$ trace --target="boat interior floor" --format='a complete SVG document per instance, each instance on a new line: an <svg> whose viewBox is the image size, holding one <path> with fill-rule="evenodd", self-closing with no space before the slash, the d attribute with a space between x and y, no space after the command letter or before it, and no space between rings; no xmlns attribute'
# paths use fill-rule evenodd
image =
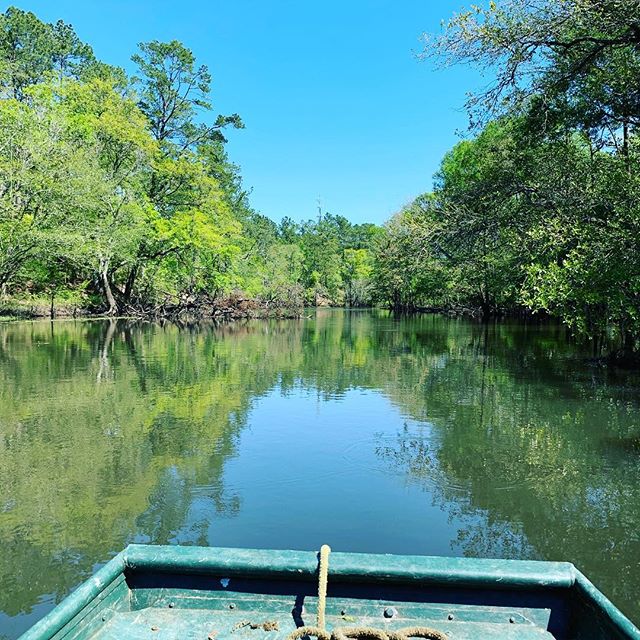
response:
<svg viewBox="0 0 640 640"><path fill-rule="evenodd" d="M286 637L299 626L316 625L316 598L306 597L303 604L300 599L284 596L253 597L248 594L228 593L226 598L216 600L214 607L209 597L199 598L193 594L186 596L175 592L162 595L157 594L150 606L127 611L114 611L112 615L108 615L92 637L98 640L219 640L227 639L246 640L269 640ZM343 598L337 603L331 597L327 604L326 626L329 631L338 627L366 626L389 631L412 626L427 626L445 633L452 640L553 640L554 636L547 630L551 610L455 604L451 606L430 603L377 601Z"/></svg>

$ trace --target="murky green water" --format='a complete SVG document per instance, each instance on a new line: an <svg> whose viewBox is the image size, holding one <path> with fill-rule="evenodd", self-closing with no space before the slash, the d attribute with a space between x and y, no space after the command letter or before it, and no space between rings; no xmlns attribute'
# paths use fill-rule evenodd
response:
<svg viewBox="0 0 640 640"><path fill-rule="evenodd" d="M640 621L640 377L629 373L604 371L588 364L580 350L567 341L561 328L510 323L489 326L432 316L398 319L376 312L320 311L316 317L300 321L258 322L192 329L103 322L16 323L0 328L0 637L15 638L124 545L137 542L315 549L325 541L337 550L573 560L632 617Z"/></svg>

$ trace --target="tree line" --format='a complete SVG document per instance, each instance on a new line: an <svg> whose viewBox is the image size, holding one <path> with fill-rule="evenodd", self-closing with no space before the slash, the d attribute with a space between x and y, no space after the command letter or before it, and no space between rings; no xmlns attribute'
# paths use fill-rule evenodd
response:
<svg viewBox="0 0 640 640"><path fill-rule="evenodd" d="M383 305L399 310L456 310L486 317L514 313L555 317L594 343L595 349L626 357L638 351L640 304L639 211L640 173L640 5L622 0L501 0L454 15L439 36L426 35L423 56L448 64L473 64L496 79L488 89L469 98L470 134L445 155L430 191L416 198L384 225L352 224L343 216L324 213L302 224L285 217L279 224L253 209L238 166L231 161L225 148L227 131L244 127L239 114L215 115L211 100L211 74L180 41L142 43L133 57L135 75L101 62L67 23L46 24L31 13L10 7L0 19L0 295L80 301L86 308L106 314L158 313L220 303L233 294L272 309L300 309L304 305Z"/></svg>
<svg viewBox="0 0 640 640"><path fill-rule="evenodd" d="M457 14L446 24L441 36L425 36L424 56L449 64L472 64L496 78L488 89L469 98L472 135L458 143L443 159L432 190L408 205L386 225L383 239L373 260L376 298L396 308L411 309L433 306L477 310L485 316L506 313L535 313L558 317L578 334L592 339L597 350L612 350L625 357L637 350L640 336L640 138L640 4L623 0L503 0Z"/></svg>
<svg viewBox="0 0 640 640"><path fill-rule="evenodd" d="M97 60L90 46L81 41L70 24L42 22L32 13L12 7L0 15L0 295L49 299L70 302L107 315L173 311L214 304L230 294L255 300L265 307L299 309L302 304L366 304L369 300L366 287L371 268L370 248L377 229L374 225L353 225L344 217L321 213L317 219L299 224L285 218L279 225L252 209L238 167L229 159L225 147L227 130L244 128L239 114L215 115L211 99L211 76L206 66L198 65L192 52L179 41L141 43L132 58L136 75Z"/></svg>

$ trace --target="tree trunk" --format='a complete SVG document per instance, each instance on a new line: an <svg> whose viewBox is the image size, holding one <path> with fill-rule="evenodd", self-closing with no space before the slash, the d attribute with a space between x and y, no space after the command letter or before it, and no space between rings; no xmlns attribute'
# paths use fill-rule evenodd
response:
<svg viewBox="0 0 640 640"><path fill-rule="evenodd" d="M130 301L133 290L137 276L138 272L138 265L134 264L131 268L127 277L123 297L124 297L124 301L127 305Z"/></svg>
<svg viewBox="0 0 640 640"><path fill-rule="evenodd" d="M483 295L481 306L481 312L483 321L488 322L492 315L491 308L491 303L487 296Z"/></svg>
<svg viewBox="0 0 640 640"><path fill-rule="evenodd" d="M100 259L100 272L101 282L108 306L106 314L109 315L115 315L117 312L117 304L109 280L108 271L109 263L108 259Z"/></svg>
<svg viewBox="0 0 640 640"><path fill-rule="evenodd" d="M635 340L633 335L631 331L623 326L621 333L622 333L621 339L622 347L621 349L622 353L622 358L623 362L633 362L635 355Z"/></svg>

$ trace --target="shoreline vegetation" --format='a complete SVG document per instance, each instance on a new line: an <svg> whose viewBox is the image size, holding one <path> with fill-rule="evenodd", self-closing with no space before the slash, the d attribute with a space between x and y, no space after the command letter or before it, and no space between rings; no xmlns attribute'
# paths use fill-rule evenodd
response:
<svg viewBox="0 0 640 640"><path fill-rule="evenodd" d="M43 319L81 318L90 319L110 318L149 319L178 319L184 317L225 321L258 318L271 318L294 319L304 316L304 307L297 305L284 306L280 303L274 304L264 300L248 298L238 291L216 299L187 300L163 303L153 308L124 308L118 315L106 314L99 309L92 309L79 305L75 302L56 303L40 299L9 299L0 303L0 321Z"/></svg>
<svg viewBox="0 0 640 640"><path fill-rule="evenodd" d="M525 310L494 313L490 316L485 317L481 308L475 308L460 306L440 307L428 306L413 306L409 308L380 306L370 304L349 306L332 304L328 299L321 299L314 305L303 304L302 300L291 300L286 303L248 297L241 291L236 291L218 298L203 298L195 300L172 301L168 300L155 307L123 308L119 314L115 316L99 308L90 308L86 299L84 305L77 300L59 301L40 298L8 298L0 302L0 321L38 319L83 318L131 318L168 319L186 316L195 318L229 320L257 318L272 318L293 319L303 317L308 310L320 308L347 309L384 309L400 314L437 314L482 319L518 318L547 319L548 315L540 314L534 315Z"/></svg>
<svg viewBox="0 0 640 640"><path fill-rule="evenodd" d="M203 322L225 323L252 319L263 320L274 319L281 320L310 318L309 312L314 309L373 310L373 306L348 307L332 305L324 301L314 307L301 304L287 306L262 300L248 298L240 292L234 292L227 296L213 300L186 301L182 304L170 303L155 309L130 309L119 315L105 314L96 309L83 308L72 302L57 303L40 299L24 300L6 300L0 304L0 323L31 320L113 320L122 321L169 322L179 326L196 325ZM558 323L558 319L544 313L533 314L525 310L494 313L490 316L484 315L481 308L455 307L414 307L410 309L385 308L388 312L401 316L421 314L433 314L452 317L462 317L480 322L488 326L488 322L515 319L536 323ZM591 340L592 355L586 359L593 365L635 369L640 368L640 353L611 349L604 352L595 340Z"/></svg>
<svg viewBox="0 0 640 640"><path fill-rule="evenodd" d="M12 7L0 14L0 317L81 315L115 317L301 317L306 306L382 307L401 312L439 312L490 319L504 317L549 318L564 323L576 338L590 342L595 358L630 363L640 358L640 56L640 6L619 1L501 0L454 15L439 36L426 35L423 58L491 70L495 82L469 99L470 131L444 156L430 191L418 196L383 225L354 222L319 208L317 217L300 223L287 217L277 223L253 209L238 166L227 156L227 134L245 127L239 114L218 114L213 107L210 72L181 41L141 43L132 57L132 74L97 59L68 23L43 23L35 14Z"/></svg>

